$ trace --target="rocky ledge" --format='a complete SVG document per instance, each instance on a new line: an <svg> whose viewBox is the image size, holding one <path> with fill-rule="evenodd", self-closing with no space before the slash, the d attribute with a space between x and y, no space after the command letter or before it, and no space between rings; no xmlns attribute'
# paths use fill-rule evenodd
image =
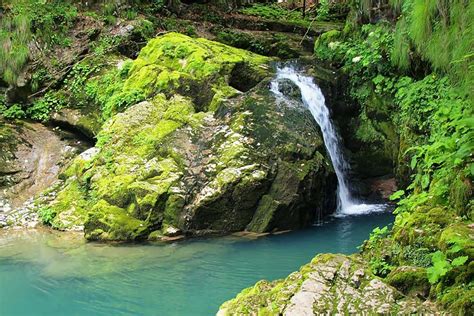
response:
<svg viewBox="0 0 474 316"><path fill-rule="evenodd" d="M404 296L401 292L383 282L372 274L362 259L355 255L351 256L336 254L323 254L317 256L308 264L304 266L297 272L292 273L285 279L271 282L261 281L254 286L244 290L235 298L224 303L217 314L218 316L231 315L326 315L333 314L342 315L353 314L357 315L376 314L439 314L435 305L428 301L423 302L413 298Z"/></svg>

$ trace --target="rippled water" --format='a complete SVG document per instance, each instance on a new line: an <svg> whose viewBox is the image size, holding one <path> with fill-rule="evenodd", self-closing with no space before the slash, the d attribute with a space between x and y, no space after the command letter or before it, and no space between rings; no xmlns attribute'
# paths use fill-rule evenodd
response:
<svg viewBox="0 0 474 316"><path fill-rule="evenodd" d="M284 277L309 261L317 253L328 252L353 253L374 227L387 225L394 217L386 213L361 216L352 216L332 219L323 225L301 231L255 239L231 237L186 241L172 244L112 245L85 243L81 236L47 231L40 232L10 231L0 232L0 315L210 315L215 314L220 304L261 279L274 279Z"/></svg>

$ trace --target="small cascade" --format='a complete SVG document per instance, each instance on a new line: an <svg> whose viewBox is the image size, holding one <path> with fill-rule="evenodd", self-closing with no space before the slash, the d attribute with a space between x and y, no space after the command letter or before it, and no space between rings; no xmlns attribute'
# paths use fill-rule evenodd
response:
<svg viewBox="0 0 474 316"><path fill-rule="evenodd" d="M342 148L339 136L331 120L329 110L326 105L324 96L318 86L314 83L313 79L300 73L292 66L286 66L277 69L277 75L271 84L271 90L275 95L284 100L287 98L279 91L279 80L284 79L288 79L298 86L301 91L302 102L311 112L316 122L320 127L323 135L324 143L333 165L338 180L337 199L338 197L336 215L342 216L347 215L353 215L369 213L384 210L386 205L374 204L366 204L362 203L352 196L349 187L347 176L349 165L345 160L342 152Z"/></svg>

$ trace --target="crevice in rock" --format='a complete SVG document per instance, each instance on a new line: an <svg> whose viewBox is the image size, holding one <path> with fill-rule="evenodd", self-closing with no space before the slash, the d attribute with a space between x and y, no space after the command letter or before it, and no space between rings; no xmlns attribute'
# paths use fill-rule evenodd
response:
<svg viewBox="0 0 474 316"><path fill-rule="evenodd" d="M246 92L255 87L258 83L264 79L264 75L261 74L252 67L246 62L240 62L235 65L230 74L229 83L230 86L242 92Z"/></svg>

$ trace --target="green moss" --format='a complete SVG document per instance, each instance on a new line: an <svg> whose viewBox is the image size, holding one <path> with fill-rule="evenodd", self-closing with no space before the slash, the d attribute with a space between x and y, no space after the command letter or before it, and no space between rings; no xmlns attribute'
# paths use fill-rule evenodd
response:
<svg viewBox="0 0 474 316"><path fill-rule="evenodd" d="M61 190L58 194L54 202L47 207L53 212L55 216L50 222L51 226L58 229L75 229L73 228L82 226L86 219L88 211L92 204L90 199L86 198L84 189L78 181L71 181L63 190Z"/></svg>
<svg viewBox="0 0 474 316"><path fill-rule="evenodd" d="M442 295L441 294L440 300L447 310L451 311L453 314L462 315L467 315L473 311L474 307L474 303L472 298L474 297L474 289L471 281L470 286L464 286L454 287L450 289Z"/></svg>
<svg viewBox="0 0 474 316"><path fill-rule="evenodd" d="M189 99L177 96L168 101L163 95L158 95L150 102L143 102L116 116L107 123L99 135L101 150L93 157L86 161L81 157L77 157L63 175L68 178L69 183L61 192L73 199L77 196L89 197L86 211L82 208L64 209L56 206L57 218L68 219L79 215L83 222L88 211L101 213L97 215L90 215L85 226L86 238L114 240L143 238L142 233L137 227L137 219L144 228L149 223L155 227L161 224L166 203L171 187L177 183L183 174L179 161L179 155L171 150L166 151L159 147L180 127L196 119L192 104ZM179 216L176 203L174 215L169 214L171 222ZM121 225L127 219L133 219L131 225ZM80 188L84 191L79 196L75 188ZM67 200L64 204L77 205L72 201ZM106 213L110 211L117 215L108 217ZM125 233L126 229L133 229L129 234ZM124 226L116 232L119 226ZM62 195L57 197L61 201ZM105 228L104 220L107 224Z"/></svg>
<svg viewBox="0 0 474 316"><path fill-rule="evenodd" d="M131 196L128 190L128 186L134 182L136 178L136 176L132 174L118 174L120 175L108 174L102 174L91 186L97 193L97 196L104 199L110 203L121 207L125 207L130 201Z"/></svg>
<svg viewBox="0 0 474 316"><path fill-rule="evenodd" d="M214 95L208 108L209 111L216 111L219 107L226 99L234 97L238 95L238 90L232 87L225 85L221 86L217 86L213 88Z"/></svg>
<svg viewBox="0 0 474 316"><path fill-rule="evenodd" d="M438 207L420 206L412 213L405 213L403 219L403 224L398 222L394 228L394 239L404 244L418 244L419 246L423 245L425 247L432 248L436 246L439 237L442 229L450 223L455 220L455 216L452 211L446 208ZM398 221L402 220L401 216Z"/></svg>
<svg viewBox="0 0 474 316"><path fill-rule="evenodd" d="M146 238L148 228L147 223L132 217L122 208L112 205L103 200L101 200L94 205L85 224L86 234L86 238L90 240L136 240Z"/></svg>
<svg viewBox="0 0 474 316"><path fill-rule="evenodd" d="M164 235L163 235L161 230L155 230L149 234L147 239L150 241L160 241Z"/></svg>
<svg viewBox="0 0 474 316"><path fill-rule="evenodd" d="M214 88L209 91L201 89L200 93L207 92L221 93L214 102L212 108L216 108L215 104L219 98L231 95L231 91L221 79L228 80L235 63L247 62L255 72L262 72L259 66L268 62L268 58L218 43L202 39L193 39L185 35L174 33L168 33L150 41L142 50L130 69L128 78L124 84L124 91L142 91L148 97L160 92L165 92L169 94L177 90L195 92L200 88L190 88L194 85L209 85ZM211 94L209 101L213 98Z"/></svg>
<svg viewBox="0 0 474 316"><path fill-rule="evenodd" d="M317 52L321 53L320 51L321 49L325 49L325 47L328 47L331 42L336 42L339 38L341 35L341 31L337 30L330 30L320 35L316 41L315 42L314 49L317 55Z"/></svg>
<svg viewBox="0 0 474 316"><path fill-rule="evenodd" d="M184 196L179 194L173 194L167 199L165 207L164 216L164 222L169 224L178 226L182 226L180 222L180 215L183 210L186 201L185 200Z"/></svg>
<svg viewBox="0 0 474 316"><path fill-rule="evenodd" d="M457 175L451 184L450 193L450 200L456 210L459 210L458 214L462 216L467 216L473 220L472 214L469 210L471 200L473 195L473 191L472 182L466 178L462 177L461 175Z"/></svg>
<svg viewBox="0 0 474 316"><path fill-rule="evenodd" d="M257 232L265 232L275 226L274 220L282 215L281 214L290 210L293 203L295 203L294 197L298 195L298 186L295 186L295 183L303 183L306 178L309 174L314 174L320 170L324 160L321 154L317 152L312 160L301 160L296 163L292 163L284 161L279 162L278 172L272 184L268 193L261 198L251 222L247 225L246 230ZM291 220L298 221L298 213L293 213Z"/></svg>
<svg viewBox="0 0 474 316"><path fill-rule="evenodd" d="M474 260L474 245L473 230L466 223L460 222L462 223L456 223L449 226L441 233L438 244L439 248L445 251L449 251L450 250L456 253L456 256L463 255L469 256L470 260Z"/></svg>
<svg viewBox="0 0 474 316"><path fill-rule="evenodd" d="M271 195L266 194L260 199L258 207L256 213L253 218L251 223L247 226L247 230L255 232L263 232L267 231L268 227L271 227L271 223L274 216L280 204L280 202Z"/></svg>
<svg viewBox="0 0 474 316"><path fill-rule="evenodd" d="M403 293L407 295L419 295L423 297L427 297L430 288L430 284L427 277L426 269L422 268L402 266L394 270L386 277L385 281L399 290Z"/></svg>
<svg viewBox="0 0 474 316"><path fill-rule="evenodd" d="M76 106L88 106L92 103L102 110L102 119L107 120L115 114L123 111L132 105L144 100L148 100L160 93L164 93L169 97L177 93L183 94L197 99L200 107L207 109L214 95L218 94L213 102L213 110L220 99L235 95L229 86L230 74L237 63L246 62L252 70L248 75L260 74L265 76L268 72L260 66L269 62L269 58L214 42L203 39L194 39L178 33L167 33L149 41L147 45L141 50L137 59L132 61L113 55L105 56L103 52L96 57L88 58L74 67L77 73L68 77L64 89L70 97L68 102Z"/></svg>

